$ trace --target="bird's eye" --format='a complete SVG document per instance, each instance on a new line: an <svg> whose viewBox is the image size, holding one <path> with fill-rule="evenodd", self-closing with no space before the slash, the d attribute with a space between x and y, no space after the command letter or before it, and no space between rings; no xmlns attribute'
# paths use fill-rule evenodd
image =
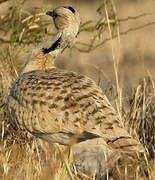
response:
<svg viewBox="0 0 155 180"><path fill-rule="evenodd" d="M75 13L74 7L73 9L71 6L63 6L68 9L73 13Z"/></svg>

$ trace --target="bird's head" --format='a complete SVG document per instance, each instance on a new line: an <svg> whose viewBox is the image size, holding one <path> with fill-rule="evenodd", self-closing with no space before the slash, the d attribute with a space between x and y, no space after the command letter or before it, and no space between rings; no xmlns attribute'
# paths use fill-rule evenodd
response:
<svg viewBox="0 0 155 180"><path fill-rule="evenodd" d="M64 31L65 29L69 29L69 31L73 32L74 30L74 33L78 33L80 24L80 18L79 13L75 9L70 6L61 6L56 8L52 11L50 11L46 12L46 14L53 17L53 20L55 25L58 30Z"/></svg>

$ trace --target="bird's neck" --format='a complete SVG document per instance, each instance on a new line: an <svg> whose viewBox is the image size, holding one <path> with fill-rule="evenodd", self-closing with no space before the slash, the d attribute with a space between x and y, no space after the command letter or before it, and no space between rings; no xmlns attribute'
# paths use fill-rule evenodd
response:
<svg viewBox="0 0 155 180"><path fill-rule="evenodd" d="M53 68L55 68L54 63L55 60L57 56L63 52L65 48L66 48L72 44L72 42L75 37L76 36L71 36L67 31L65 32L59 32L53 37L51 37L45 40L41 43L33 50L26 63L24 67L21 72L22 74L28 72L36 70L45 70Z"/></svg>
<svg viewBox="0 0 155 180"><path fill-rule="evenodd" d="M23 74L24 73L37 70L42 70L44 71L48 69L54 68L54 57L53 57L49 54L42 55L42 53L39 53L41 54L37 54L36 56L31 57L31 59L28 59L28 60L25 65L24 68L23 68L21 73Z"/></svg>

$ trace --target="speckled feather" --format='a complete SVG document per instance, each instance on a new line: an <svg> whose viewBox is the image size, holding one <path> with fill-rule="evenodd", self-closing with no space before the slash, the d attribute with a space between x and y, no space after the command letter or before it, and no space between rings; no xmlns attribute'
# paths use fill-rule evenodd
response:
<svg viewBox="0 0 155 180"><path fill-rule="evenodd" d="M32 132L44 139L49 140L53 142L57 142L61 144L71 144L74 137L77 136L77 140L83 136L83 132L88 132L99 136L104 138L107 143L113 145L114 141L118 146L119 141L122 140L127 142L131 141L138 145L136 141L131 138L120 122L118 116L107 99L100 88L90 79L82 75L79 75L73 72L69 72L55 68L49 70L43 71L33 71L26 73L19 77L12 89L10 95L10 108L11 116L18 126L23 129L26 127L28 129Z"/></svg>
<svg viewBox="0 0 155 180"><path fill-rule="evenodd" d="M38 137L53 143L59 143L65 145L70 145L90 139L102 137L110 148L117 149L121 151L140 151L142 148L141 144L130 136L122 124L117 114L100 88L92 80L85 76L59 69L54 66L54 60L65 48L69 47L78 32L79 22L80 24L79 17L75 12L71 14L71 13L66 7L60 7L53 11L60 16L55 17L54 21L59 33L52 40L44 41L42 44L38 45L29 58L23 70L12 86L8 100L8 108L10 115L12 124L13 124L20 128L28 131L32 134ZM43 53L42 49L49 47L50 41L53 45L61 36L61 39L57 47L48 53ZM68 22L62 23L61 18L65 13L65 18L63 20ZM68 16L73 16L73 17L66 20Z"/></svg>

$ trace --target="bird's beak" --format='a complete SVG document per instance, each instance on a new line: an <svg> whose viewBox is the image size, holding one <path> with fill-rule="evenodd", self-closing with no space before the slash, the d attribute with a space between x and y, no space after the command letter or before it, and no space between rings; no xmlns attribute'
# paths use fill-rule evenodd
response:
<svg viewBox="0 0 155 180"><path fill-rule="evenodd" d="M46 15L52 16L53 18L54 14L53 11L48 11L47 10Z"/></svg>

